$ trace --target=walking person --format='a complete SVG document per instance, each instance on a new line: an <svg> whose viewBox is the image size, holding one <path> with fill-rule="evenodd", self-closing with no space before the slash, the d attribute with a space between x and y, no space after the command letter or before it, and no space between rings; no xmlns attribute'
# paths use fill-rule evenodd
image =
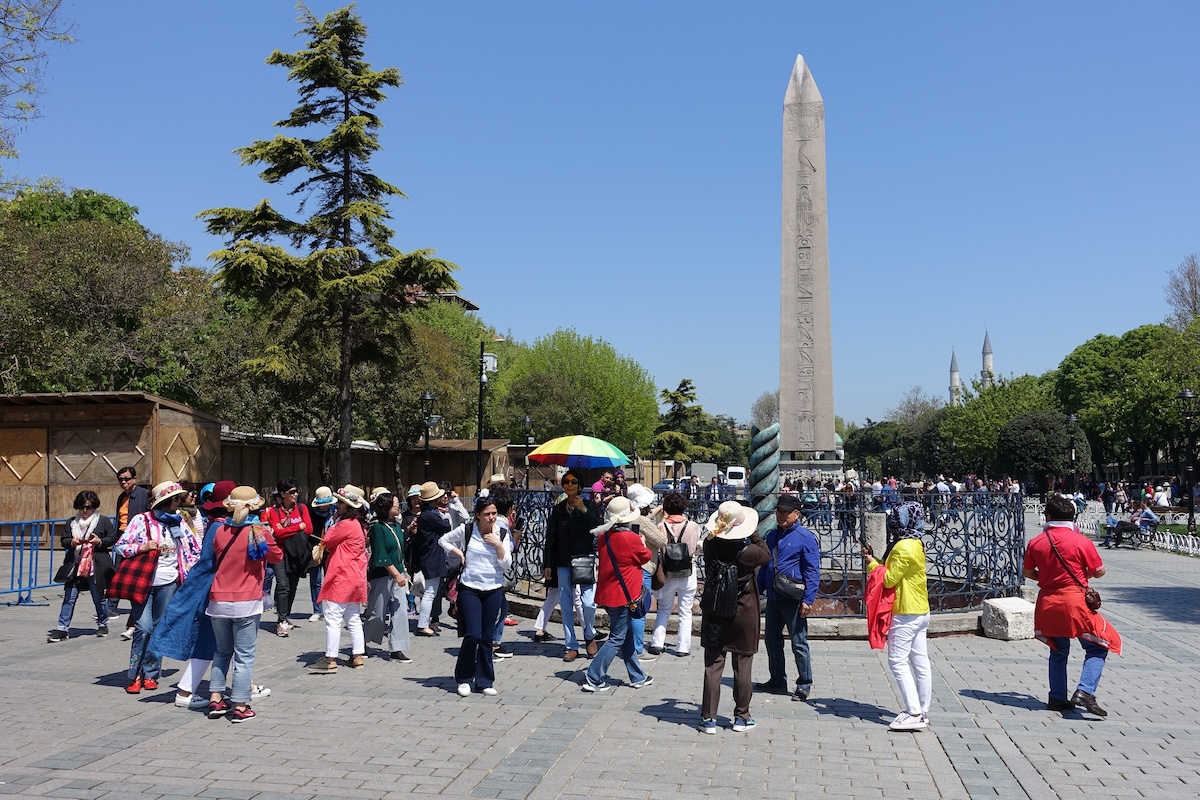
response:
<svg viewBox="0 0 1200 800"><path fill-rule="evenodd" d="M215 553L213 575L206 612L212 626L215 642L208 711L210 720L227 716L234 723L245 722L257 716L249 704L254 690L253 677L258 630L263 608L263 587L266 563L279 563L286 555L274 540L271 528L253 514L266 503L252 486L238 486L222 503L229 514L223 523L214 525L209 535L212 539L211 552Z"/></svg>
<svg viewBox="0 0 1200 800"><path fill-rule="evenodd" d="M755 570L769 562L770 554L766 545L756 532L758 514L734 501L725 501L709 518L706 524L703 551L706 572L706 592L716 593L718 585L725 584L717 577L733 566L736 578L732 590L735 596L733 613L727 616L713 612L705 612L702 620L701 645L704 649L704 671L700 731L706 734L715 734L722 681L727 654L732 655L733 677L734 719L732 730L745 733L756 726L750 711L753 689L752 668L753 658L759 647L760 603L758 588L754 578Z"/></svg>
<svg viewBox="0 0 1200 800"><path fill-rule="evenodd" d="M421 485L420 496L421 512L417 519L415 540L413 550L414 564L419 564L425 586L418 605L419 613L416 632L417 636L431 636L440 635L435 607L440 604L443 582L451 572L445 551L439 544L440 538L455 527L450 509L451 499L446 490L434 482L428 481Z"/></svg>
<svg viewBox="0 0 1200 800"><path fill-rule="evenodd" d="M1053 711L1074 711L1079 706L1100 717L1106 717L1108 712L1097 703L1096 695L1108 652L1121 653L1121 636L1099 611L1099 596L1089 605L1089 580L1105 576L1106 569L1093 542L1081 534L1074 522L1076 507L1070 499L1054 494L1046 499L1044 531L1029 542L1024 556L1023 575L1038 582L1039 590L1034 613L1034 636L1049 646L1049 693L1047 708ZM1071 639L1078 639L1084 651L1084 661L1080 679L1073 694L1068 698L1067 666Z"/></svg>
<svg viewBox="0 0 1200 800"><path fill-rule="evenodd" d="M687 500L680 492L670 492L663 498L664 519L658 526L666 541L663 554L665 583L656 594L657 609L651 642L647 649L652 655L661 654L665 645L668 623L673 606L678 602L678 627L675 643L676 655L684 656L690 654L693 610L699 579L693 562L700 548L700 526L686 517Z"/></svg>
<svg viewBox="0 0 1200 800"><path fill-rule="evenodd" d="M118 470L116 476L122 490L117 499L114 515L119 539L125 532L130 521L138 516L147 512L151 507L149 490L136 483L136 469L132 465ZM133 638L135 619L132 614L128 618L121 639L128 641ZM120 600L115 598L108 601L110 617L117 615ZM114 571L119 566L122 555L114 548L111 553Z"/></svg>
<svg viewBox="0 0 1200 800"><path fill-rule="evenodd" d="M666 537L657 525L663 514L661 507L652 508L657 500L653 491L638 483L627 486L625 494L639 514L638 519L633 522L631 527L641 538L643 543L652 554L652 558L642 565L642 584L648 597L653 596L653 578L656 573L666 545ZM648 652L645 643L646 617L636 615L631 617L630 629L639 661L648 663L656 660L659 653Z"/></svg>
<svg viewBox="0 0 1200 800"><path fill-rule="evenodd" d="M153 575L150 589L144 600L134 603L132 618L136 620L132 641L128 675L130 682L126 689L128 694L138 694L144 689L157 691L161 668L161 656L150 647L151 637L176 590L200 556L202 546L191 527L184 524L179 509L182 496L187 491L177 483L164 481L153 488L151 510L132 518L116 546L116 550L125 560L141 554L153 554Z"/></svg>
<svg viewBox="0 0 1200 800"><path fill-rule="evenodd" d="M919 730L928 727L932 688L932 675L928 653L927 637L930 615L926 574L926 562L922 539L925 521L925 510L920 503L908 501L886 512L890 546L883 563L876 560L872 546L864 541L861 550L871 575L883 567L882 588L895 592L886 642L888 663L904 708L889 725L890 730Z"/></svg>
<svg viewBox="0 0 1200 800"><path fill-rule="evenodd" d="M361 617L362 609L367 600L366 500L361 489L349 484L335 491L338 521L325 533L324 540L326 573L319 598L324 616L326 635L325 654L308 668L319 675L336 673L343 619L350 634L351 655L346 664L351 668L362 668L365 664L365 642Z"/></svg>
<svg viewBox="0 0 1200 800"><path fill-rule="evenodd" d="M262 519L271 529L277 543L284 553L284 558L275 568L276 576L274 598L277 618L276 635L280 637L288 636L293 627L289 620L300 581L306 574L311 564L311 547L309 543L309 533L314 529L307 505L298 501L299 490L296 478L284 478L278 482L276 502L262 514Z"/></svg>
<svg viewBox="0 0 1200 800"><path fill-rule="evenodd" d="M408 595L408 576L403 555L404 547L404 532L399 520L401 503L396 495L385 491L376 497L372 504L376 520L369 529L371 556L367 575L369 583L367 609L363 624L366 642L381 644L386 640L390 659L397 663L411 663L412 659L405 652L409 650Z"/></svg>
<svg viewBox="0 0 1200 800"><path fill-rule="evenodd" d="M806 501L795 495L780 495L775 512L777 527L766 535L765 541L771 556L769 567L758 572L758 588L765 593L767 601L765 617L764 642L768 658L769 680L756 688L776 692L788 692L788 687L783 648L783 628L787 628L798 675L791 699L802 702L808 699L813 682L810 648L807 639L807 617L811 614L819 583L820 549L815 535L800 523L800 517Z"/></svg>
<svg viewBox="0 0 1200 800"><path fill-rule="evenodd" d="M591 532L597 536L598 570L594 601L607 610L610 626L609 635L597 652L586 673L582 688L586 692L603 692L609 689L606 676L612 662L619 654L625 664L631 687L640 688L651 685L654 679L645 673L639 661L632 633L632 614L641 612L634 610L642 598L643 574L642 566L654 556L629 525L642 515L626 497L616 496L608 502L603 523Z"/></svg>
<svg viewBox="0 0 1200 800"><path fill-rule="evenodd" d="M579 657L579 642L576 637L573 601L576 583L572 581L572 559L589 557L595 561L597 552L592 530L602 525L600 506L591 500L585 500L581 494L581 481L577 472L568 471L560 478L565 497L554 506L547 520L545 545L543 555L543 578L548 581L555 575L560 592L560 610L566 647L563 662L572 662ZM590 583L579 583L583 613L582 626L587 656L594 657L598 651L595 628L596 588L594 580Z"/></svg>
<svg viewBox="0 0 1200 800"><path fill-rule="evenodd" d="M64 585L64 595L56 628L47 633L47 643L61 642L67 639L77 599L84 590L90 593L96 613L96 637L108 636L109 605L104 596L105 590L114 570L110 552L120 536L110 519L99 512L100 501L95 491L85 490L77 494L73 504L78 514L64 527L60 538L64 551L64 562L55 578L56 582L61 578Z"/></svg>
<svg viewBox="0 0 1200 800"><path fill-rule="evenodd" d="M473 521L456 527L440 538L439 543L444 550L462 560L463 566L459 579L457 602L461 619L463 638L454 672L454 678L459 696L468 697L475 690L491 697L496 695L493 653L496 626L500 624L505 574L512 562L511 539L506 527L497 524L498 513L495 501L488 496L476 500Z"/></svg>

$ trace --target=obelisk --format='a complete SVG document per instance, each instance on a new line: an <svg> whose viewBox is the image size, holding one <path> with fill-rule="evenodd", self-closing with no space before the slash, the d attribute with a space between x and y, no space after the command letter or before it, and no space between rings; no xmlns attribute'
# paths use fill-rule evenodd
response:
<svg viewBox="0 0 1200 800"><path fill-rule="evenodd" d="M797 56L785 97L783 113L783 139L780 390L779 408L781 451L791 454L835 450L828 247L824 109L822 97L803 57Z"/></svg>

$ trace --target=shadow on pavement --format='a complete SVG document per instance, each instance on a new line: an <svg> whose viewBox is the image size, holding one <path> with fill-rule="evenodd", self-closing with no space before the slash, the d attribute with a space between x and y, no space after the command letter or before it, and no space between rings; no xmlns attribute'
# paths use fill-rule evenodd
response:
<svg viewBox="0 0 1200 800"><path fill-rule="evenodd" d="M817 699L811 698L807 701L819 714L847 718L857 718L864 721L884 725L889 724L895 717L895 711L871 704L867 704L845 699Z"/></svg>
<svg viewBox="0 0 1200 800"><path fill-rule="evenodd" d="M963 689L958 693L962 696L1000 705L1031 710L1040 710L1045 708L1045 701L1026 693L1006 692L992 692L969 689Z"/></svg>
<svg viewBox="0 0 1200 800"><path fill-rule="evenodd" d="M671 698L666 698L660 703L646 706L640 710L640 713L651 717L660 722L673 723L688 727L695 727L699 722L699 707L694 701Z"/></svg>
<svg viewBox="0 0 1200 800"><path fill-rule="evenodd" d="M1104 587L1100 584L1099 588L1105 601L1111 600L1122 604L1136 607L1150 617L1165 621L1193 624L1200 623L1200 588L1183 586L1175 587L1158 587L1116 586Z"/></svg>

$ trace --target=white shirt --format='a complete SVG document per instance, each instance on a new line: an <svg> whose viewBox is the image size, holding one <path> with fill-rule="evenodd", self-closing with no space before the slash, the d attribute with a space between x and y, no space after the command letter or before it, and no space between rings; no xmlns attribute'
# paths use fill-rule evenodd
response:
<svg viewBox="0 0 1200 800"><path fill-rule="evenodd" d="M512 553L511 538L508 534L506 525L501 525L498 519L494 532L501 536L505 554L505 559L497 559L497 550L484 542L480 533L472 523L470 527L472 532L471 539L465 551L465 566L459 579L462 584L474 589L485 591L501 588L505 585L505 573L512 563ZM467 525L461 525L440 537L439 542L447 553L456 548L463 551L463 540Z"/></svg>

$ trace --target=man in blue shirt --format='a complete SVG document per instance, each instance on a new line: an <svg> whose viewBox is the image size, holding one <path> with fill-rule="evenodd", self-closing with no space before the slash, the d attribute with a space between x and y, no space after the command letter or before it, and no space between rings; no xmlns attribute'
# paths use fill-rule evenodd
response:
<svg viewBox="0 0 1200 800"><path fill-rule="evenodd" d="M787 626L798 673L792 700L806 701L811 690L812 678L810 649L807 640L807 618L812 611L819 583L820 550L816 536L800 523L802 500L794 495L780 495L775 513L777 528L766 535L766 543L771 556L771 562L758 571L758 586L767 598L764 638L770 674L768 681L757 686L761 691L788 692L788 685L783 649L783 627ZM776 574L783 576L776 582Z"/></svg>

